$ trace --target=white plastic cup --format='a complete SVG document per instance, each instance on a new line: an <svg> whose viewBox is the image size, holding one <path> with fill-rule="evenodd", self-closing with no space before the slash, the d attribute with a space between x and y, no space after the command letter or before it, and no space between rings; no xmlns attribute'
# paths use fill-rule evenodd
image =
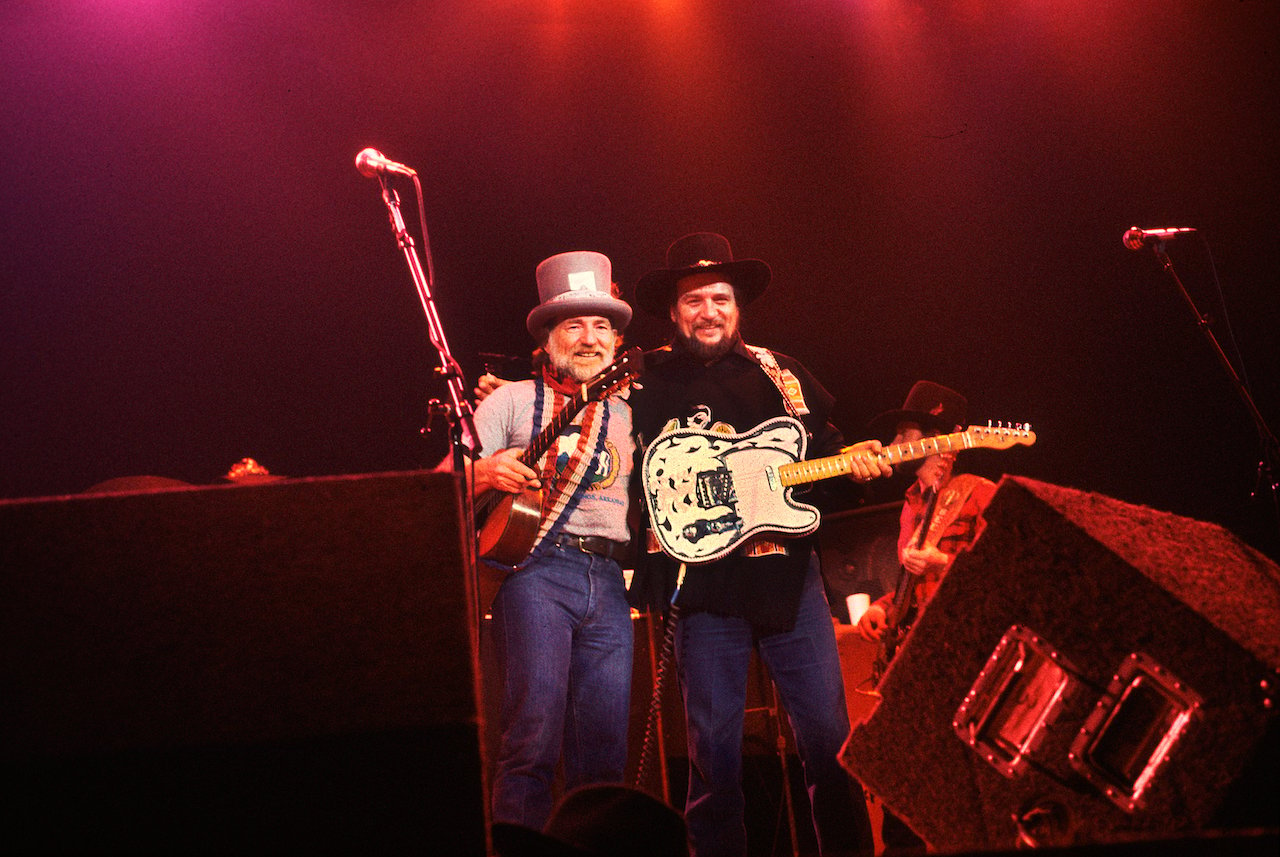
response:
<svg viewBox="0 0 1280 857"><path fill-rule="evenodd" d="M856 625L862 616L870 606L870 599L868 593L855 593L847 596L846 601L850 618L850 624Z"/></svg>

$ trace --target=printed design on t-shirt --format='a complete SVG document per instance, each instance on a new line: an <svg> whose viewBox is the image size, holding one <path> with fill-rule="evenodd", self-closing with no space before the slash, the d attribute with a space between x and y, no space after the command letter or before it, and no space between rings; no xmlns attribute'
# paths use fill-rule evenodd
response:
<svg viewBox="0 0 1280 857"><path fill-rule="evenodd" d="M620 457L617 449L613 442L606 437L604 447L590 464L583 478L583 483L587 490L603 490L612 486L618 477L620 469ZM578 443L581 427L576 425L570 425L556 441L555 452L555 465L557 478L562 475Z"/></svg>

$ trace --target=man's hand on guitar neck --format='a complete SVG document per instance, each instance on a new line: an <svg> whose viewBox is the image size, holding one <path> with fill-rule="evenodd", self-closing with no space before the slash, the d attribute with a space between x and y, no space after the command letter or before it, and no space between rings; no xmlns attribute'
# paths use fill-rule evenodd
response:
<svg viewBox="0 0 1280 857"><path fill-rule="evenodd" d="M874 439L859 442L841 449L842 453L850 454L850 468L849 477L857 482L868 482L876 478L893 476L893 467L882 454L882 443Z"/></svg>
<svg viewBox="0 0 1280 857"><path fill-rule="evenodd" d="M511 448L478 460L473 464L476 494L489 490L497 490L514 494L529 489L538 489L541 484L537 473L520 460L521 449Z"/></svg>
<svg viewBox="0 0 1280 857"><path fill-rule="evenodd" d="M948 567L954 558L932 545L918 547L909 544L900 551L900 558L904 569L915 578L931 573L940 573ZM873 642L879 641L888 628L887 608L888 596L869 606L863 613L855 627L858 634L862 639Z"/></svg>

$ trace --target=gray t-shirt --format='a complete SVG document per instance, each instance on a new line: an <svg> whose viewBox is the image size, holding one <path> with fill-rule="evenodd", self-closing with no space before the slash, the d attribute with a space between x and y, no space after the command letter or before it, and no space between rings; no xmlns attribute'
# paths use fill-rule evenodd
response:
<svg viewBox="0 0 1280 857"><path fill-rule="evenodd" d="M572 534L601 536L619 542L626 542L631 539L626 520L634 449L630 406L615 394L607 399L609 417L604 448L593 460L583 480L585 486L575 507L569 511L562 531ZM474 417L483 457L508 448L526 449L532 439L536 381L528 380L503 385L484 399L477 408ZM581 411L546 453L557 457L556 474L561 473L580 438ZM552 420L552 407L549 398L544 401L541 430ZM533 469L541 472L541 464Z"/></svg>

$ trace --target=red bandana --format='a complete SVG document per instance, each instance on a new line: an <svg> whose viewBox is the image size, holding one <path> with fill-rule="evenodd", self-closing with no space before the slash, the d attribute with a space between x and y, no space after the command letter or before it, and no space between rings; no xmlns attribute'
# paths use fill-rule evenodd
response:
<svg viewBox="0 0 1280 857"><path fill-rule="evenodd" d="M570 378L561 377L553 368L548 365L542 368L542 377L552 389L564 395L572 397L580 392L582 384Z"/></svg>

